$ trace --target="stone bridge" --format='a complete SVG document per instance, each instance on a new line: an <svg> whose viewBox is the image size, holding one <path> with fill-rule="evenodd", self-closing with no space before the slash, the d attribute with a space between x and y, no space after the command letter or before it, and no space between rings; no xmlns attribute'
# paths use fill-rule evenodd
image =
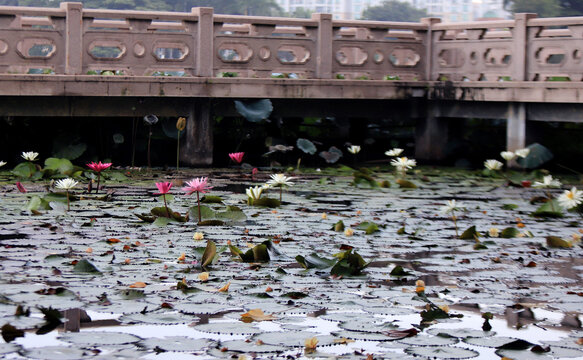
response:
<svg viewBox="0 0 583 360"><path fill-rule="evenodd" d="M510 151L524 146L527 121L582 121L583 95L583 17L538 18L533 14L517 14L515 19L458 23L440 23L439 19L427 18L418 23L333 20L331 14L314 14L311 19L235 16L214 14L212 8L194 8L189 13L126 11L84 9L81 3L61 3L60 8L0 7L0 116L142 116L152 113L162 116L188 116L187 143L183 150L183 161L191 165L208 165L212 163L213 139L213 115L223 115L233 111L225 99L271 98L281 115L363 115L381 117L397 105L417 121L416 158L436 161L444 156L448 118L507 119L507 146Z"/></svg>

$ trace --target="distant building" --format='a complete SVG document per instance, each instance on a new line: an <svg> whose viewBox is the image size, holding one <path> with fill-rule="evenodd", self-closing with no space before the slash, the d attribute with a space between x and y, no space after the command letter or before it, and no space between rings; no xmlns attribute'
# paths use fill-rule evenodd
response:
<svg viewBox="0 0 583 360"><path fill-rule="evenodd" d="M469 21L486 18L509 18L509 13L503 9L503 0L400 0L417 8L426 10L430 16L441 18L443 22L456 22ZM361 17L363 11L368 7L381 5L384 0L277 0L278 5L287 12L292 13L300 8L318 13L328 13L333 14L334 19L344 19L348 20L357 19Z"/></svg>

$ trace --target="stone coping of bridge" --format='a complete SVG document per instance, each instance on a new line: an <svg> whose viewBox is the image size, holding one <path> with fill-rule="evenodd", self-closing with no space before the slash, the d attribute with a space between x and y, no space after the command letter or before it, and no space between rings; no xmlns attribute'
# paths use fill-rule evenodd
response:
<svg viewBox="0 0 583 360"><path fill-rule="evenodd" d="M529 81L487 82L469 82L358 80L314 79L263 79L241 78L189 77L113 76L73 75L38 75L18 74L0 75L0 96L105 97L145 97L214 98L261 98L284 99L380 99L392 100L417 98L431 100L448 100L467 101L573 103L583 103L583 83L569 82L533 82Z"/></svg>

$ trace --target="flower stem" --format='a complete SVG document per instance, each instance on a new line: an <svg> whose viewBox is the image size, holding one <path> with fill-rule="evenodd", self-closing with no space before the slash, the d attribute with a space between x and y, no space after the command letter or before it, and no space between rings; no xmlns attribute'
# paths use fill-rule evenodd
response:
<svg viewBox="0 0 583 360"><path fill-rule="evenodd" d="M177 141L177 147L176 164L176 170L179 170L179 163L180 145L180 130L178 130Z"/></svg>
<svg viewBox="0 0 583 360"><path fill-rule="evenodd" d="M148 168L151 168L151 156L150 152L151 138L152 133L151 128L150 128L148 140L147 149L147 160Z"/></svg>
<svg viewBox="0 0 583 360"><path fill-rule="evenodd" d="M282 199L283 186L280 186L280 199L279 199L281 203Z"/></svg>
<svg viewBox="0 0 583 360"><path fill-rule="evenodd" d="M69 192L70 191L66 190L67 206L67 211L70 211L70 205Z"/></svg>
<svg viewBox="0 0 583 360"><path fill-rule="evenodd" d="M98 172L97 175L98 179L97 180L96 195L98 193L100 185L100 172Z"/></svg>
<svg viewBox="0 0 583 360"><path fill-rule="evenodd" d="M454 225L455 230L456 238L460 236L458 234L457 219L455 215L455 212L452 211L452 218Z"/></svg>
<svg viewBox="0 0 583 360"><path fill-rule="evenodd" d="M164 203L166 211L167 217L170 218L169 210L168 209L167 205L166 196L165 196L166 194L161 195L163 196Z"/></svg>
<svg viewBox="0 0 583 360"><path fill-rule="evenodd" d="M546 193L548 199L550 203L552 212L555 212L556 211L554 207L552 195L551 196L550 190L547 190Z"/></svg>
<svg viewBox="0 0 583 360"><path fill-rule="evenodd" d="M198 213L198 221L200 224L201 220L201 213L200 202L199 193L198 191L196 192L197 194Z"/></svg>

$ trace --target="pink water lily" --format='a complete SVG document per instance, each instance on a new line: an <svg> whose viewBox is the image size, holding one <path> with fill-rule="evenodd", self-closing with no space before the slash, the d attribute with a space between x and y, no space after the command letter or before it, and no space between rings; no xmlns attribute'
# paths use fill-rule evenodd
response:
<svg viewBox="0 0 583 360"><path fill-rule="evenodd" d="M98 163L94 162L88 163L85 165L94 171L97 172L97 184L96 193L98 193L100 185L100 172L108 168L113 164L111 163L102 163L100 160Z"/></svg>
<svg viewBox="0 0 583 360"><path fill-rule="evenodd" d="M159 193L155 193L155 195L163 195L168 193L172 187L172 182L161 182L156 184L157 189L158 187Z"/></svg>
<svg viewBox="0 0 583 360"><path fill-rule="evenodd" d="M169 210L167 206L166 195L170 190L172 187L172 182L159 182L161 183L156 183L156 186L160 192L159 193L155 193L155 195L162 195L164 201L164 205L166 210L166 214L169 219L170 215Z"/></svg>
<svg viewBox="0 0 583 360"><path fill-rule="evenodd" d="M212 189L212 186L208 186L208 177L200 177L186 182L187 186L183 187L182 190L186 192L187 195L191 195L195 192L205 193L209 190Z"/></svg>
<svg viewBox="0 0 583 360"><path fill-rule="evenodd" d="M239 164L241 163L244 155L244 152L238 152L234 153L229 153L229 157L235 162Z"/></svg>
<svg viewBox="0 0 583 360"><path fill-rule="evenodd" d="M213 187L208 185L208 177L201 177L199 178L195 178L190 181L186 182L187 186L183 187L182 190L186 192L187 195L190 195L196 192L197 196L198 212L198 218L199 224L201 221L201 215L200 200L199 193L205 193Z"/></svg>

